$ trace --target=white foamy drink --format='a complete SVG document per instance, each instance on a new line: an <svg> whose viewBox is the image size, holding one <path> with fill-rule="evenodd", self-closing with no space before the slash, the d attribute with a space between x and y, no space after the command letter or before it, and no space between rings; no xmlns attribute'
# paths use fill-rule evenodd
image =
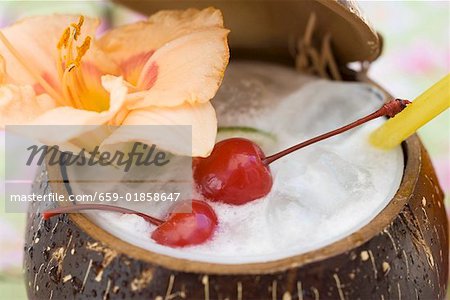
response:
<svg viewBox="0 0 450 300"><path fill-rule="evenodd" d="M156 244L150 237L155 227L137 216L106 212L88 213L91 219L106 230L126 241L151 251L188 259L229 264L268 261L303 253L328 245L356 231L371 221L391 200L399 187L404 167L402 151L400 147L387 151L375 149L368 142L369 133L386 120L377 119L350 131L300 150L278 160L270 165L274 182L271 192L265 197L240 206L209 202L218 216L219 224L214 236L208 241L200 245L181 248L170 248ZM384 101L382 93L372 86L361 83L348 83L323 80L301 74L288 67L254 62L232 62L228 67L222 86L212 102L217 112L219 127L218 139L234 136L241 136L252 139L262 147L267 156L307 139L349 123L378 109ZM163 217L170 207L170 202L155 207L156 216Z"/></svg>

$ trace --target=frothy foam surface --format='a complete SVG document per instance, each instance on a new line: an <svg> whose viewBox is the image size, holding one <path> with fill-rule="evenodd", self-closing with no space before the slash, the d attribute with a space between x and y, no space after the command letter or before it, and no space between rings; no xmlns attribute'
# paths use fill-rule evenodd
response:
<svg viewBox="0 0 450 300"><path fill-rule="evenodd" d="M403 172L403 154L400 147L389 151L377 150L369 145L368 138L371 131L385 121L379 119L339 136L298 151L271 164L274 180L273 190L266 197L241 206L211 203L219 218L219 227L212 240L201 245L176 249L160 246L151 240L150 235L154 227L136 216L102 212L90 215L97 224L126 241L146 249L177 257L201 261L224 263L238 263L274 260L317 249L340 239L368 224L390 201L399 187ZM276 137L276 142L268 142L262 146L268 155L304 140L357 119L379 108L382 103L381 93L369 85L357 83L330 82L299 74L285 67L259 63L234 62L230 64L222 87L213 102L218 111L219 126L250 126L273 133Z"/></svg>

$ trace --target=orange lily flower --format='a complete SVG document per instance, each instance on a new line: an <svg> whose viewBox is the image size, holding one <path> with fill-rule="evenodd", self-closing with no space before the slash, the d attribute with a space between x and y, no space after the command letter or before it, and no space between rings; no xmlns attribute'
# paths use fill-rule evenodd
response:
<svg viewBox="0 0 450 300"><path fill-rule="evenodd" d="M214 145L217 129L217 122L215 111L210 102L221 83L229 58L229 51L227 41L228 30L223 27L223 19L220 11L212 8L202 10L162 11L151 16L148 20L113 29L98 39L94 37L100 21L89 18L60 15L27 18L0 31L0 126L20 124L33 125L179 125L192 125L192 152L178 154L207 157ZM157 134L150 141L147 136L138 130L125 134L118 130L112 132L102 143L107 144L132 141L159 144ZM89 130L89 126L79 126L77 130L69 130L57 136L42 132L42 138L49 142L61 143L73 139Z"/></svg>

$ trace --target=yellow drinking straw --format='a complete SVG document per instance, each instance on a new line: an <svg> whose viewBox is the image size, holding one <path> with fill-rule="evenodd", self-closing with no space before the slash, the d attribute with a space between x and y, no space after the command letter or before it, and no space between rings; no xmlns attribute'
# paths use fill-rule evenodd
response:
<svg viewBox="0 0 450 300"><path fill-rule="evenodd" d="M401 112L391 119L386 122L372 133L370 137L370 142L376 147L386 149L390 149L401 144L401 142L407 138L415 132L422 126L450 107L450 74L447 75L419 96Z"/></svg>

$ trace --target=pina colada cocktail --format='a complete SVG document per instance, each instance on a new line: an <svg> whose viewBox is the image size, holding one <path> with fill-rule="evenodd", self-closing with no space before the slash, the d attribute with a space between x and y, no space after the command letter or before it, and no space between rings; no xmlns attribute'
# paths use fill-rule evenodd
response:
<svg viewBox="0 0 450 300"><path fill-rule="evenodd" d="M218 143L209 158L193 158L193 188L195 192L192 215L176 216L170 214L175 204L169 201L153 211L153 216L161 220L154 222L138 215L107 212L91 213L93 221L122 239L149 250L189 259L222 263L235 263L269 261L313 250L343 238L370 222L390 201L399 187L403 172L403 155L400 147L389 151L375 149L368 142L369 134L385 120L378 119L301 150L295 151L284 157L282 150L298 143L356 120L380 108L385 100L376 89L366 84L333 82L302 75L282 66L260 63L236 62L230 64L223 84L213 103L218 112L219 127L217 137ZM205 219L197 222L201 228L190 228L198 217ZM248 152L251 147L259 156ZM253 164L258 159L261 166ZM180 238L183 234L191 237Z"/></svg>

